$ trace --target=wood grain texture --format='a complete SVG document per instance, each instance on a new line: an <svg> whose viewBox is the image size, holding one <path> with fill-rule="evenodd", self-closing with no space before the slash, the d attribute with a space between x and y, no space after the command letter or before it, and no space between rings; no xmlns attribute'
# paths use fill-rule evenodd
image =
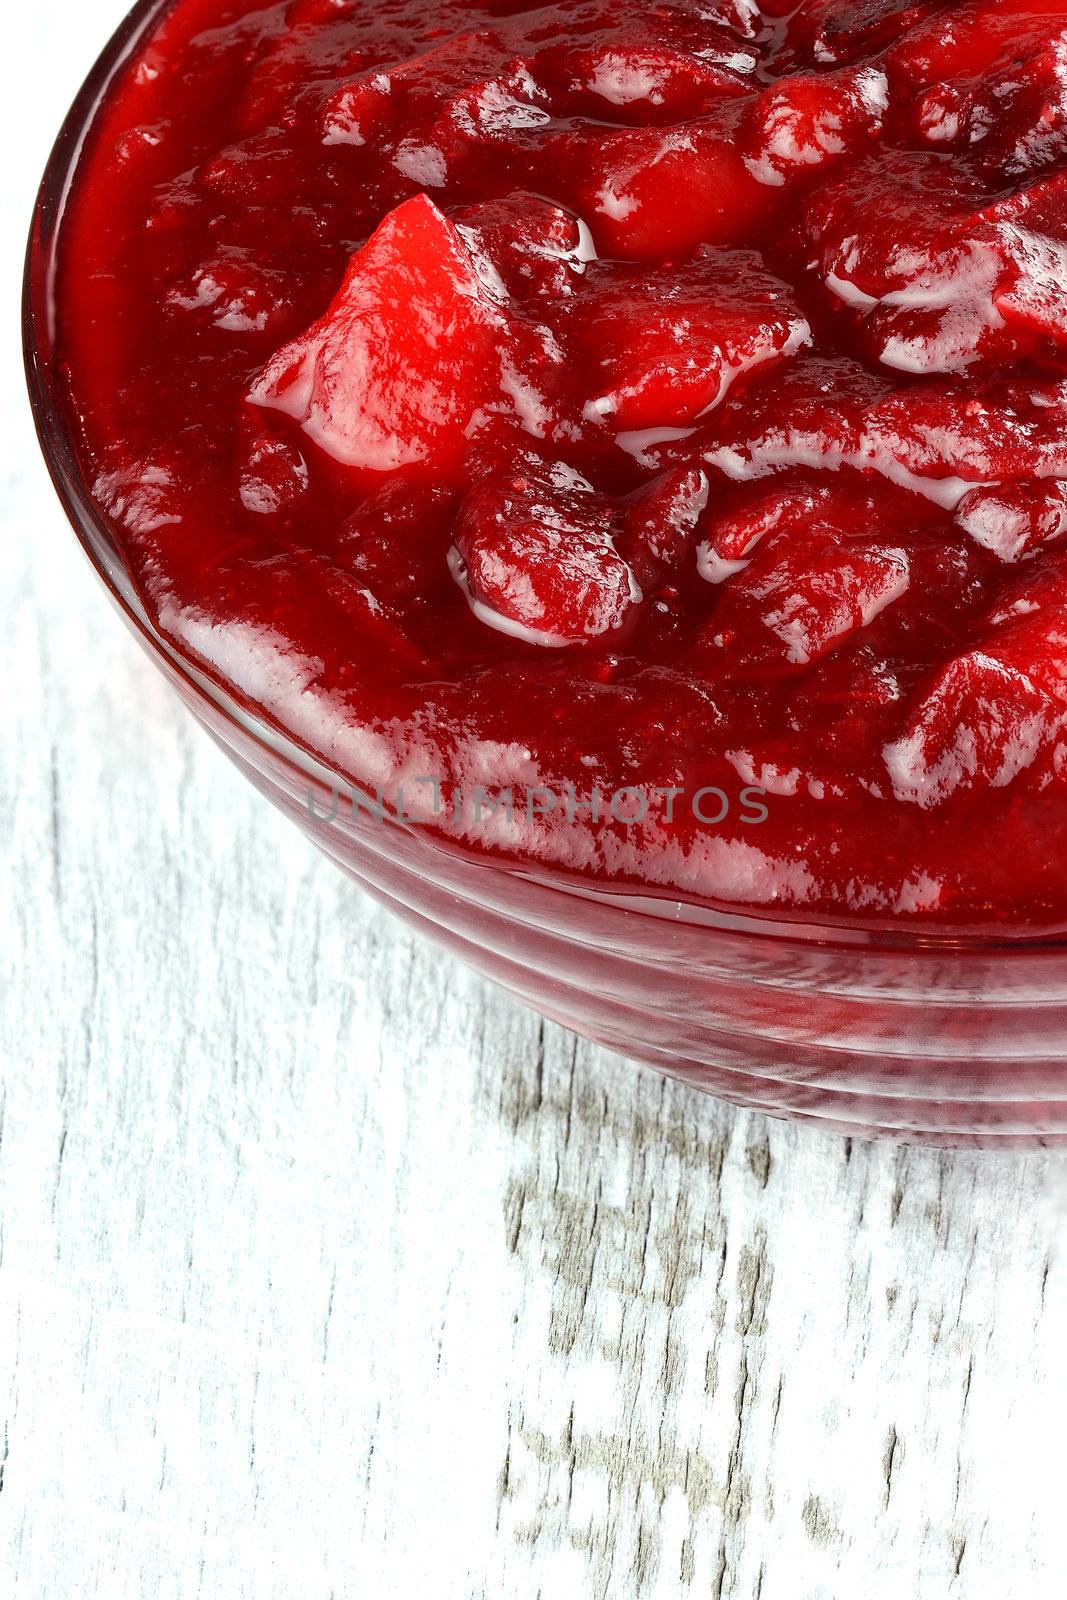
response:
<svg viewBox="0 0 1067 1600"><path fill-rule="evenodd" d="M528 1014L384 917L247 790L186 718L108 610L54 503L24 415L11 322L24 213L60 105L121 7L105 0L37 0L4 67L4 147L21 155L3 174L5 324L0 562L4 606L0 1052L0 1590L21 1600L378 1600L424 1594L436 1600L852 1600L1033 1600L1062 1590L1067 1293L1057 1245L1067 1213L1063 1167L1044 1158L938 1154L852 1144L739 1115L596 1051Z"/></svg>

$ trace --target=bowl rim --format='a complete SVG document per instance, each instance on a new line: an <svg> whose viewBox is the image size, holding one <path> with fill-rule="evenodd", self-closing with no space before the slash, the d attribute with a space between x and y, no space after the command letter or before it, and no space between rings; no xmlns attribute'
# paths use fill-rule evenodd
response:
<svg viewBox="0 0 1067 1600"><path fill-rule="evenodd" d="M64 512L88 560L126 622L161 668L183 687L190 702L205 698L223 719L308 784L349 793L355 787L288 732L202 670L159 632L139 597L106 520L92 496L81 471L55 367L55 271L64 216L81 157L110 88L146 35L181 0L136 0L101 51L74 98L51 148L33 206L24 268L21 311L23 355L30 406L40 448ZM780 919L741 907L723 908L626 884L604 884L532 861L507 861L432 835L423 827L420 837L441 852L487 871L506 873L574 897L616 902L651 918L781 946L855 947L875 956L957 956L1050 957L1067 951L1067 931L1023 930L1013 934L912 926L854 925L794 917ZM389 818L399 831L412 833L400 818Z"/></svg>

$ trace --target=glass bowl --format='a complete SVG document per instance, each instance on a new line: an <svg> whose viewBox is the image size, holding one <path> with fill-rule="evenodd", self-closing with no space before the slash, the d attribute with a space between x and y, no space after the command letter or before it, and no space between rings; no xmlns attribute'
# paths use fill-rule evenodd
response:
<svg viewBox="0 0 1067 1600"><path fill-rule="evenodd" d="M141 0L114 35L74 103L50 157L33 217L24 289L24 341L30 395L42 449L69 520L107 591L139 641L201 724L258 789L371 895L539 1013L609 1048L737 1104L849 1134L1000 1148L1067 1143L1067 943L1004 943L778 924L660 898L645 898L492 861L397 819L336 805L352 786L184 658L153 628L79 468L54 359L54 265L66 198L83 143L112 78L170 2Z"/></svg>

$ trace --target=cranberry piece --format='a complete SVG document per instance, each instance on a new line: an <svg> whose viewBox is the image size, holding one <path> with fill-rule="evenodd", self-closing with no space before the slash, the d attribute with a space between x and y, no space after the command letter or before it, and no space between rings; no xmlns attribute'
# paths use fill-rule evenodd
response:
<svg viewBox="0 0 1067 1600"><path fill-rule="evenodd" d="M820 497L819 491L790 486L757 496L746 496L741 503L725 513L720 511L713 517L711 535L699 549L700 574L709 582L720 583L745 567L760 543L780 530L799 531L810 523Z"/></svg>
<svg viewBox="0 0 1067 1600"><path fill-rule="evenodd" d="M531 135L545 128L551 120L547 93L534 79L525 61L518 59L508 64L504 71L473 84L453 96L436 125L432 143L444 150L447 159L474 156L486 145L511 146L520 151L529 144Z"/></svg>
<svg viewBox="0 0 1067 1600"><path fill-rule="evenodd" d="M144 459L128 461L98 474L93 485L93 494L114 520L139 539L169 527L179 527L183 520L183 464L177 455L161 450Z"/></svg>
<svg viewBox="0 0 1067 1600"><path fill-rule="evenodd" d="M835 788L850 783L857 769L862 770L876 728L892 732L906 694L898 664L889 660L862 632L844 647L824 658L819 670L806 676L791 696L789 726L804 738L814 725L820 729L818 744L820 756L831 756Z"/></svg>
<svg viewBox="0 0 1067 1600"><path fill-rule="evenodd" d="M679 123L709 112L723 99L746 94L745 80L737 73L695 53L637 33L633 38L613 38L605 42L560 45L540 53L536 65L537 75L549 88L554 109L573 115L594 117L602 122L639 126Z"/></svg>
<svg viewBox="0 0 1067 1600"><path fill-rule="evenodd" d="M992 609L987 614L978 647L1001 662L1021 672L1060 706L1061 711L1067 709L1067 568L1061 551L1053 550L1040 559L1023 566L1014 580L1001 590Z"/></svg>
<svg viewBox="0 0 1067 1600"><path fill-rule="evenodd" d="M323 109L321 120L322 143L326 146L342 145L361 146L373 144L393 126L394 101L392 80L387 73L376 70L366 70L330 93Z"/></svg>
<svg viewBox="0 0 1067 1600"><path fill-rule="evenodd" d="M611 130L600 128L567 133L546 144L545 157L554 181L563 184L576 210L587 219L603 253L633 260L652 260L684 254L703 243L729 246L758 239L774 206L773 191L752 176L733 132L724 119L722 125L702 121L667 129Z"/></svg>
<svg viewBox="0 0 1067 1600"><path fill-rule="evenodd" d="M1067 531L1067 484L1056 481L1037 481L976 488L965 496L957 509L956 518L960 526L981 547L992 552L1006 563L1014 563L1033 555L1037 550L1062 538Z"/></svg>
<svg viewBox="0 0 1067 1600"><path fill-rule="evenodd" d="M1067 176L1060 174L1043 180L988 208L983 217L1001 244L1007 264L997 289L996 308L1020 344L1042 354L1044 348L1060 351L1067 343Z"/></svg>
<svg viewBox="0 0 1067 1600"><path fill-rule="evenodd" d="M815 4L801 8L819 18L812 40L812 52L816 60L823 63L843 62L881 50L901 36L908 37L912 30L933 12L935 17L946 8L948 0L815 0Z"/></svg>
<svg viewBox="0 0 1067 1600"><path fill-rule="evenodd" d="M314 123L321 99L319 80L336 81L338 77L354 74L369 66L373 59L366 50L353 49L344 29L345 8L326 1L330 11L315 15L310 7L290 6L284 31L264 46L242 97L238 114L239 127L248 136L272 129L294 129L303 124ZM310 30L315 29L318 45L312 65L308 60L307 44Z"/></svg>
<svg viewBox="0 0 1067 1600"><path fill-rule="evenodd" d="M591 270L589 284L576 311L577 341L583 358L582 369L594 372L598 388L591 405L618 431L688 424L720 402L737 379L773 360L793 355L810 339L810 329L787 286L764 270L756 252L711 253L667 269Z"/></svg>
<svg viewBox="0 0 1067 1600"><path fill-rule="evenodd" d="M862 469L866 460L865 437L868 416L889 391L886 383L852 362L822 358L785 367L774 383L756 386L727 399L704 423L700 435L704 460L728 481L744 484L781 472L809 468L835 472L847 464Z"/></svg>
<svg viewBox="0 0 1067 1600"><path fill-rule="evenodd" d="M212 600L222 616L238 618L233 631L215 630L194 614L182 623L212 665L223 669L251 699L269 705L281 701L288 716L303 712L303 729L316 726L315 706L307 702L307 691L321 689L337 702L376 664L400 673L424 671L427 662L399 617L328 556L293 542L261 545L257 561L228 561L212 573ZM342 634L348 642L342 672L327 679L321 659L305 648L315 629Z"/></svg>
<svg viewBox="0 0 1067 1600"><path fill-rule="evenodd" d="M507 59L500 39L487 30L455 34L401 60L370 65L335 84L319 102L318 123L325 146L351 146L386 153L393 170L419 190L445 188L459 169L486 147L523 147L530 132L548 121L544 94L520 58Z"/></svg>
<svg viewBox="0 0 1067 1600"><path fill-rule="evenodd" d="M457 212L453 219L460 233L476 255L484 259L509 293L517 299L542 299L555 301L573 294L582 280L592 249L579 221L572 213L530 194L518 193L498 200L479 203Z"/></svg>
<svg viewBox="0 0 1067 1600"><path fill-rule="evenodd" d="M488 625L530 643L552 648L610 640L636 619L641 593L632 571L613 544L610 508L568 469L560 467L544 476L523 475L485 481L472 491L463 504L457 528L455 575L468 592L477 616Z"/></svg>
<svg viewBox="0 0 1067 1600"><path fill-rule="evenodd" d="M911 374L960 371L982 357L992 360L1014 352L1014 335L1006 334L996 295L1010 259L1010 245L987 226L980 213L981 191L973 179L938 161L903 152L881 151L822 189L809 203L803 222L804 249L812 252L829 304L839 316L853 316L860 336L876 359L889 368Z"/></svg>
<svg viewBox="0 0 1067 1600"><path fill-rule="evenodd" d="M447 557L455 495L442 486L396 478L390 479L366 498L344 524L337 545L337 562L380 600L402 612L433 610L448 582Z"/></svg>
<svg viewBox="0 0 1067 1600"><path fill-rule="evenodd" d="M894 77L914 90L957 80L975 79L995 72L998 67L1027 57L1042 40L1047 39L1055 24L1048 19L1064 15L1061 0L1027 0L1024 6L1006 5L1003 0L960 0L955 5L942 2L938 6L924 8L934 13L904 34L887 54L887 66Z"/></svg>
<svg viewBox="0 0 1067 1600"><path fill-rule="evenodd" d="M889 87L884 72L874 66L831 74L796 75L783 79L764 91L744 118L740 132L750 171L762 182L775 188L797 179L812 179L818 171L841 158L862 151L883 124L889 100Z"/></svg>
<svg viewBox="0 0 1067 1600"><path fill-rule="evenodd" d="M776 538L741 575L731 579L697 649L724 652L740 671L805 669L844 644L909 591L910 571L907 554L900 548L842 543L824 535L798 541Z"/></svg>
<svg viewBox="0 0 1067 1600"><path fill-rule="evenodd" d="M691 13L698 22L702 37L710 27L716 26L731 30L746 39L755 38L764 23L760 12L769 9L758 0L683 0L676 8L683 13Z"/></svg>
<svg viewBox="0 0 1067 1600"><path fill-rule="evenodd" d="M642 590L648 593L692 564L702 517L708 504L710 490L707 475L697 468L679 468L657 480L632 503L626 514L618 548L631 567Z"/></svg>
<svg viewBox="0 0 1067 1600"><path fill-rule="evenodd" d="M870 410L865 431L865 447L872 466L953 509L969 483L1067 475L1067 383L1017 379L980 386L972 382L951 386L934 383L892 394Z"/></svg>
<svg viewBox="0 0 1067 1600"><path fill-rule="evenodd" d="M1062 51L1048 14L1033 6L1021 11L998 4L962 6L932 30L918 30L890 57L896 78L909 85L915 96L909 118L917 136L937 148L961 152L983 176L994 183L1036 174L1059 165L1067 148L1067 128Z"/></svg>
<svg viewBox="0 0 1067 1600"><path fill-rule="evenodd" d="M281 138L263 138L230 145L200 168L197 177L199 187L214 203L229 206L236 204L288 205L300 188L302 175L293 151Z"/></svg>
<svg viewBox="0 0 1067 1600"><path fill-rule="evenodd" d="M1004 788L1032 768L1048 750L1063 721L1063 714L1023 673L977 650L950 661L916 704L901 736L885 748L885 759L896 798L932 810L960 790L975 787Z"/></svg>
<svg viewBox="0 0 1067 1600"><path fill-rule="evenodd" d="M729 401L710 417L704 437L704 459L730 479L745 481L800 467L839 471L843 466L876 475L951 512L971 487L1006 480L1067 475L1067 384L1047 380L991 382L985 385L936 380L902 391L892 390L871 375L846 364L808 361L796 373L786 368L780 383L733 406Z"/></svg>
<svg viewBox="0 0 1067 1600"><path fill-rule="evenodd" d="M353 258L340 292L324 317L302 336L276 353L249 391L252 403L291 415L318 446L344 465L381 473L421 464L447 479L461 475L468 430L477 409L499 385L500 316L483 291L469 253L455 229L425 196L404 204L386 219L368 245Z"/></svg>
<svg viewBox="0 0 1067 1600"><path fill-rule="evenodd" d="M239 477L239 498L246 511L258 516L288 516L300 505L309 491L310 478L306 459L294 444L257 426L254 415L243 431Z"/></svg>
<svg viewBox="0 0 1067 1600"><path fill-rule="evenodd" d="M721 497L706 520L707 537L698 554L701 574L708 582L721 583L745 568L759 547L771 537L784 536L803 539L817 533L844 543L864 535L892 538L905 523L914 528L922 527L923 509L907 491L872 493L866 479L858 473L845 473L821 480L814 474L773 487L763 493ZM928 512L930 520L939 519L936 511Z"/></svg>
<svg viewBox="0 0 1067 1600"><path fill-rule="evenodd" d="M250 249L231 246L174 284L166 293L163 301L167 307L225 332L240 334L274 333L292 317L294 302L285 274L262 264Z"/></svg>

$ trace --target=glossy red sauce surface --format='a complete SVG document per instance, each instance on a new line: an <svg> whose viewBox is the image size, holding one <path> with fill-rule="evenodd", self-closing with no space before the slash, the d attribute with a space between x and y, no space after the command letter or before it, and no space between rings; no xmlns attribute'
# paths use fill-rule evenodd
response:
<svg viewBox="0 0 1067 1600"><path fill-rule="evenodd" d="M85 470L151 613L177 647L361 786L439 806L438 831L511 861L778 915L1015 933L1067 926L1067 6L1005 0L810 0L798 6L745 0L578 0L546 7L471 0L292 0L272 5L179 0L115 81L84 154L60 245L59 346Z"/></svg>

